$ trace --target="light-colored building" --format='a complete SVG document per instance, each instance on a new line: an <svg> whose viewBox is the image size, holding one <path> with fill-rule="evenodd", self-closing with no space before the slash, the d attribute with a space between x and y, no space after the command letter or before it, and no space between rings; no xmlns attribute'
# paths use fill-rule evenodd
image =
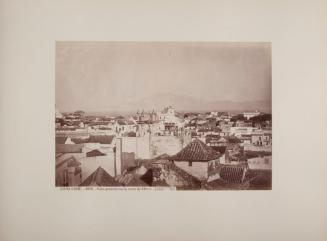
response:
<svg viewBox="0 0 327 241"><path fill-rule="evenodd" d="M260 130L253 133L252 132L251 138L251 142L253 145L260 146L268 146L272 144L272 135L271 130Z"/></svg>
<svg viewBox="0 0 327 241"><path fill-rule="evenodd" d="M259 111L255 111L251 112L243 112L244 119L245 118L248 120L253 117L257 116L261 114Z"/></svg>
<svg viewBox="0 0 327 241"><path fill-rule="evenodd" d="M187 138L182 139L175 136L151 136L150 141L150 152L151 158L155 158L163 154L165 154L170 155L168 156L174 155L180 151L183 147L183 142Z"/></svg>
<svg viewBox="0 0 327 241"><path fill-rule="evenodd" d="M175 109L171 106L164 108L164 110L160 112L159 111L158 117L159 115L159 120L165 123L166 124L172 123L176 125L179 129L180 128L182 127L184 122L180 118L176 116L175 111Z"/></svg>
<svg viewBox="0 0 327 241"><path fill-rule="evenodd" d="M133 121L129 120L117 120L115 127L115 132L119 135L121 135L125 133L136 132L137 128L137 126Z"/></svg>
<svg viewBox="0 0 327 241"><path fill-rule="evenodd" d="M150 154L150 136L148 133L147 135L132 137L122 137L122 152L133 153L135 154L135 158L138 159L149 159L151 155Z"/></svg>
<svg viewBox="0 0 327 241"><path fill-rule="evenodd" d="M136 116L136 120L139 122L149 122L147 121L154 122L159 120L159 118L158 113L153 110L149 112L145 112L144 110L140 111L137 111Z"/></svg>
<svg viewBox="0 0 327 241"><path fill-rule="evenodd" d="M261 151L266 152L271 152L272 150L272 145L266 145L260 146L252 144L248 144L244 143L243 146L244 147L244 151L254 151L263 152Z"/></svg>
<svg viewBox="0 0 327 241"><path fill-rule="evenodd" d="M239 137L243 135L252 135L253 132L258 130L258 128L254 127L230 127L230 135L234 135L238 137Z"/></svg>
<svg viewBox="0 0 327 241"><path fill-rule="evenodd" d="M78 186L90 176L100 167L109 175L114 177L120 175L122 171L122 145L121 138L115 139L115 143L111 142L112 147L108 147L107 139L99 138L93 138L91 143L75 144L57 144L56 165L56 186Z"/></svg>
<svg viewBox="0 0 327 241"><path fill-rule="evenodd" d="M74 155L69 155L67 158L67 155L58 155L56 161L56 178L55 180L56 186L77 186L81 183L82 177L81 168L80 166L81 164Z"/></svg>
<svg viewBox="0 0 327 241"><path fill-rule="evenodd" d="M188 145L175 155L169 159L174 162L174 164L188 173L193 176L201 180L207 180L211 176L216 175L219 167L221 154L217 152L198 139L195 139Z"/></svg>

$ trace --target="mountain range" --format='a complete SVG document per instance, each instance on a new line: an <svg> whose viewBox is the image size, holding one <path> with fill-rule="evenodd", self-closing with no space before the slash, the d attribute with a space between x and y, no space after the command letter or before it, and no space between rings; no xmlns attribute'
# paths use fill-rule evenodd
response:
<svg viewBox="0 0 327 241"><path fill-rule="evenodd" d="M164 93L154 95L150 96L134 101L129 101L123 102L117 107L119 111L126 111L147 110L145 111L154 110L160 110L168 106L173 106L176 110L181 111L251 111L256 110L264 112L271 112L271 101L267 100L253 101L232 101L224 100L210 101L176 94Z"/></svg>

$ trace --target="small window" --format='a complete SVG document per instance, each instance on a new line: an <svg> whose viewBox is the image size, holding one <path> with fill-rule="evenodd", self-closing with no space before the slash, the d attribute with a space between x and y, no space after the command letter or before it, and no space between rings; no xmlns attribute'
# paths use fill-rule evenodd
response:
<svg viewBox="0 0 327 241"><path fill-rule="evenodd" d="M192 162L190 161L189 160L188 166L192 166Z"/></svg>

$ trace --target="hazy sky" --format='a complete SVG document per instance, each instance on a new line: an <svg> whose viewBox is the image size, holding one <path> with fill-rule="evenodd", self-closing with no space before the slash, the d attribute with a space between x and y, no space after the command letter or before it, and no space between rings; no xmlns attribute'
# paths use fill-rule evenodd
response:
<svg viewBox="0 0 327 241"><path fill-rule="evenodd" d="M88 111L104 110L115 111L115 107L124 102L136 102L144 98L158 94L167 93L211 101L266 101L271 99L271 52L269 43L191 43L113 42L57 42L56 47L56 107L62 111L81 109Z"/></svg>

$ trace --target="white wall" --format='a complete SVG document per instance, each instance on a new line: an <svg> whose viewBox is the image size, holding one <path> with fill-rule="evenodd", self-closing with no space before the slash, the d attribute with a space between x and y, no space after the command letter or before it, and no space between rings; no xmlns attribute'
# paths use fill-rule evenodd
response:
<svg viewBox="0 0 327 241"><path fill-rule="evenodd" d="M114 154L112 151L111 153L107 153L107 155L105 156L89 157L85 157L77 160L81 162L82 174L82 182L90 175L100 166L105 170L113 177L115 176L114 165Z"/></svg>
<svg viewBox="0 0 327 241"><path fill-rule="evenodd" d="M178 137L174 136L151 136L150 141L150 152L151 158L154 158L161 155L165 153L169 155L173 155L177 153L183 148L182 146L182 142Z"/></svg>
<svg viewBox="0 0 327 241"><path fill-rule="evenodd" d="M239 135L246 134L248 135L254 133L252 132L258 129L254 127L231 127L230 130L230 134L238 136Z"/></svg>
<svg viewBox="0 0 327 241"><path fill-rule="evenodd" d="M121 175L121 170L122 162L121 164L122 154L122 139L120 138L116 138L116 150L115 154L116 156L115 160L116 164L115 163L116 169L116 173L117 171L116 175Z"/></svg>
<svg viewBox="0 0 327 241"><path fill-rule="evenodd" d="M252 144L243 144L245 152L246 151L261 151L272 152L272 147L271 145L265 146L256 146Z"/></svg>
<svg viewBox="0 0 327 241"><path fill-rule="evenodd" d="M187 161L174 161L175 165L179 167L191 175L201 180L204 180L208 178L208 162L192 162L192 166L189 166L189 162Z"/></svg>
<svg viewBox="0 0 327 241"><path fill-rule="evenodd" d="M226 162L225 154L224 154L219 158L219 162L222 164L225 164Z"/></svg>
<svg viewBox="0 0 327 241"><path fill-rule="evenodd" d="M145 159L149 159L150 157L150 140L148 135L144 136L138 137L122 137L122 152L134 152L135 154L135 158Z"/></svg>

